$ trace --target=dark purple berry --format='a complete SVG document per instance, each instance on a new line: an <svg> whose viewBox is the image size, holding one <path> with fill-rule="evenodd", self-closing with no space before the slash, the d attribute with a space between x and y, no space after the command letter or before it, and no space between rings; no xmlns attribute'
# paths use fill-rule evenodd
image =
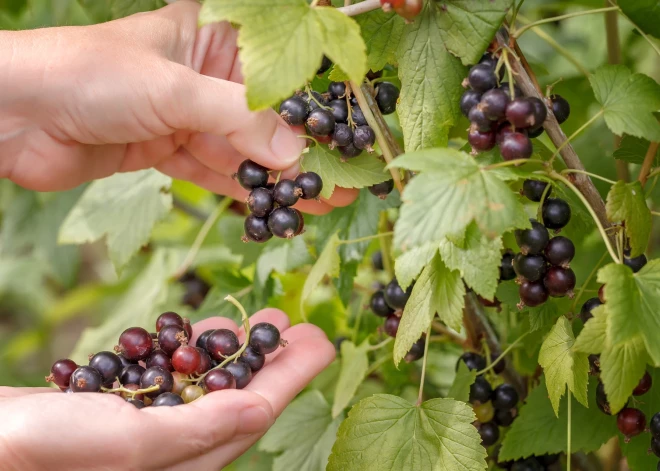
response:
<svg viewBox="0 0 660 471"><path fill-rule="evenodd" d="M424 356L425 345L426 339L424 335L418 340L414 343L404 358L407 363L411 363L420 359Z"/></svg>
<svg viewBox="0 0 660 471"><path fill-rule="evenodd" d="M385 269L384 268L382 252L381 251L377 251L372 254L372 255L371 259L373 268L378 271Z"/></svg>
<svg viewBox="0 0 660 471"><path fill-rule="evenodd" d="M371 298L370 303L370 308L374 314L380 317L387 317L395 312L386 302L383 290L379 290L374 293Z"/></svg>
<svg viewBox="0 0 660 471"><path fill-rule="evenodd" d="M528 129L527 134L527 135L530 139L538 137L544 132L544 128L543 126L539 126L539 127L532 129Z"/></svg>
<svg viewBox="0 0 660 471"><path fill-rule="evenodd" d="M332 140L334 145L342 147L352 144L353 140L353 131L351 127L347 124L343 123L336 123L335 128L332 134Z"/></svg>
<svg viewBox="0 0 660 471"><path fill-rule="evenodd" d="M533 307L539 306L547 301L549 294L542 281L523 281L519 288L519 294L521 299L522 305Z"/></svg>
<svg viewBox="0 0 660 471"><path fill-rule="evenodd" d="M571 214L571 209L567 202L558 198L548 198L543 202L542 212L543 224L549 229L558 230L566 226L570 220Z"/></svg>
<svg viewBox="0 0 660 471"><path fill-rule="evenodd" d="M651 440L651 444L650 449L653 454L657 457L660 457L660 439L653 436ZM656 469L660 471L660 462L659 462Z"/></svg>
<svg viewBox="0 0 660 471"><path fill-rule="evenodd" d="M332 114L336 123L346 123L348 119L348 106L345 99L337 99L331 101L328 106L332 109Z"/></svg>
<svg viewBox="0 0 660 471"><path fill-rule="evenodd" d="M511 385L506 383L497 387L493 390L493 394L492 398L493 406L497 409L501 409L505 410L514 408L517 404L519 400L519 396L515 388Z"/></svg>
<svg viewBox="0 0 660 471"><path fill-rule="evenodd" d="M514 254L510 251L508 251L503 254L499 270L500 272L500 280L505 281L515 279L516 275L513 265Z"/></svg>
<svg viewBox="0 0 660 471"><path fill-rule="evenodd" d="M479 107L481 108L484 115L489 119L495 121L503 119L505 115L507 106L510 100L507 93L500 89L496 89L488 90L482 95Z"/></svg>
<svg viewBox="0 0 660 471"><path fill-rule="evenodd" d="M628 252L628 255L624 254L623 264L631 268L634 274L638 272L646 265L648 261L646 255L642 254L636 257L630 258Z"/></svg>
<svg viewBox="0 0 660 471"><path fill-rule="evenodd" d="M646 426L646 418L644 413L640 409L626 407L617 414L617 426L620 432L628 439L638 435L642 433Z"/></svg>
<svg viewBox="0 0 660 471"><path fill-rule="evenodd" d="M240 344L237 336L233 331L226 329L217 329L208 336L206 343L208 352L212 359L219 361L223 361L225 358L234 354L239 350Z"/></svg>
<svg viewBox="0 0 660 471"><path fill-rule="evenodd" d="M469 113L468 118L471 123L471 128L475 128L479 131L483 133L492 131L497 124L488 117L487 117L482 108L481 105L479 105L472 108Z"/></svg>
<svg viewBox="0 0 660 471"><path fill-rule="evenodd" d="M468 74L468 83L472 89L482 93L493 88L497 87L497 78L493 69L488 64L477 64L471 68Z"/></svg>
<svg viewBox="0 0 660 471"><path fill-rule="evenodd" d="M272 192L273 200L279 205L283 207L292 206L296 203L302 194L302 191L293 180L287 179L281 179L275 186Z"/></svg>
<svg viewBox="0 0 660 471"><path fill-rule="evenodd" d="M385 319L384 325L384 329L385 333L391 337L396 337L396 336L400 322L400 318L396 315L392 314Z"/></svg>
<svg viewBox="0 0 660 471"><path fill-rule="evenodd" d="M348 159L356 157L362 153L362 150L357 148L352 142L345 146L338 146L338 149L343 159Z"/></svg>
<svg viewBox="0 0 660 471"><path fill-rule="evenodd" d="M531 227L530 229L520 229L515 231L515 235L516 241L524 255L537 255L543 252L549 242L549 233L545 226L544 226L534 219L530 219Z"/></svg>
<svg viewBox="0 0 660 471"><path fill-rule="evenodd" d="M236 381L231 372L225 369L214 369L207 374L202 382L203 389L207 392L211 392L228 389L236 389Z"/></svg>
<svg viewBox="0 0 660 471"><path fill-rule="evenodd" d="M248 346L244 351L241 356L247 363L250 367L250 368L254 373L262 369L265 363L265 354L260 353L250 346Z"/></svg>
<svg viewBox="0 0 660 471"><path fill-rule="evenodd" d="M523 193L525 197L534 202L540 202L546 187L547 187L548 183L543 181L527 179L523 183ZM550 191L547 192L550 194Z"/></svg>
<svg viewBox="0 0 660 471"><path fill-rule="evenodd" d="M308 131L315 136L326 136L333 132L335 125L335 120L332 113L324 109L319 108L310 112L305 123Z"/></svg>
<svg viewBox="0 0 660 471"><path fill-rule="evenodd" d="M259 187L251 191L246 201L248 208L255 217L264 217L268 215L273 208L274 202L273 195L271 191L263 187Z"/></svg>
<svg viewBox="0 0 660 471"><path fill-rule="evenodd" d="M498 62L498 58L492 54L488 52L485 52L479 62L479 64L483 64L488 66L495 70L496 67Z"/></svg>
<svg viewBox="0 0 660 471"><path fill-rule="evenodd" d="M488 447L494 445L499 439L499 427L493 422L489 422L480 425L479 429L479 433L481 438L481 443L484 447Z"/></svg>
<svg viewBox="0 0 660 471"><path fill-rule="evenodd" d="M571 240L562 236L556 236L550 240L544 251L545 257L550 264L557 266L568 267L575 254L575 246Z"/></svg>
<svg viewBox="0 0 660 471"><path fill-rule="evenodd" d="M369 152L373 152L372 146L375 142L376 138L375 134L372 128L368 126L359 126L354 129L353 134L353 145L359 149L366 150Z"/></svg>
<svg viewBox="0 0 660 471"><path fill-rule="evenodd" d="M655 414L654 414L649 424L650 431L653 436L660 439L660 412L659 412Z"/></svg>
<svg viewBox="0 0 660 471"><path fill-rule="evenodd" d="M512 132L503 136L499 142L500 152L504 160L508 161L522 159L529 159L533 153L533 145L530 139L524 134L520 132Z"/></svg>
<svg viewBox="0 0 660 471"><path fill-rule="evenodd" d="M320 176L314 172L304 172L306 173L301 173L296 177L295 182L297 186L302 192L301 198L306 200L318 198L323 188L323 182Z"/></svg>
<svg viewBox="0 0 660 471"><path fill-rule="evenodd" d="M316 73L318 75L320 75L324 73L328 70L329 70L332 65L332 61L326 56L324 55L322 59L321 65L319 67Z"/></svg>
<svg viewBox="0 0 660 471"><path fill-rule="evenodd" d="M182 397L176 394L169 392L167 392L160 395L153 401L152 406L153 407L168 406L172 406L183 405L184 401Z"/></svg>
<svg viewBox="0 0 660 471"><path fill-rule="evenodd" d="M478 376L475 380L475 382L470 386L469 401L473 403L476 402L485 403L491 400L491 398L493 391L491 384L482 376Z"/></svg>
<svg viewBox="0 0 660 471"><path fill-rule="evenodd" d="M136 362L138 361L131 361L126 358L123 354L118 354L118 358L119 357L123 367L129 366L129 365L138 363Z"/></svg>
<svg viewBox="0 0 660 471"><path fill-rule="evenodd" d="M541 128L547 116L547 109L543 101L535 97L528 97L527 99L531 102L534 108L533 119L534 117L534 123L529 127L532 129L536 129Z"/></svg>
<svg viewBox="0 0 660 471"><path fill-rule="evenodd" d="M55 362L52 366L50 371L50 375L46 377L46 381L52 382L61 388L69 388L70 380L72 374L77 368L77 364L73 360L67 359L62 359Z"/></svg>
<svg viewBox="0 0 660 471"><path fill-rule="evenodd" d="M461 361L464 362L469 370L480 371L486 368L487 364L486 359L482 356L476 353L472 352L466 352L462 354L457 363L456 370Z"/></svg>
<svg viewBox="0 0 660 471"><path fill-rule="evenodd" d="M403 310L412 292L413 286L411 285L404 291L398 283L395 277L387 286L384 291L384 296L387 303L392 309L398 309Z"/></svg>
<svg viewBox="0 0 660 471"><path fill-rule="evenodd" d="M344 98L346 91L346 87L344 82L331 82L328 86L328 91L334 99Z"/></svg>
<svg viewBox="0 0 660 471"><path fill-rule="evenodd" d="M271 212L268 218L268 228L272 234L277 237L291 239L298 233L301 223L300 213L288 207L280 207Z"/></svg>
<svg viewBox="0 0 660 471"><path fill-rule="evenodd" d="M187 345L189 338L187 332L182 326L170 325L164 327L158 334L158 344L160 349L168 355L172 355L181 345Z"/></svg>
<svg viewBox="0 0 660 471"><path fill-rule="evenodd" d="M462 114L468 118L470 110L478 105L481 99L481 93L477 92L478 91L467 89L463 94L460 101L460 107Z"/></svg>
<svg viewBox="0 0 660 471"><path fill-rule="evenodd" d="M534 282L542 279L547 270L547 264L545 258L541 255L525 255L519 252L514 258L513 263L513 267L517 275L525 279L525 280Z"/></svg>
<svg viewBox="0 0 660 471"><path fill-rule="evenodd" d="M394 181L391 179L383 182L372 185L368 189L371 193L381 199L385 199L392 191L394 187Z"/></svg>
<svg viewBox="0 0 660 471"><path fill-rule="evenodd" d="M122 366L121 361L116 354L106 351L100 352L90 357L89 365L95 369L102 375L103 385L107 387L112 385L122 371Z"/></svg>
<svg viewBox="0 0 660 471"><path fill-rule="evenodd" d="M130 365L122 369L121 373L119 376L119 381L122 385L133 384L139 384L140 379L142 375L145 371L145 368L138 364L133 364L135 365Z"/></svg>
<svg viewBox="0 0 660 471"><path fill-rule="evenodd" d="M511 101L507 106L505 115L507 120L517 129L524 129L532 127L536 127L537 124L541 124L536 122L536 113L537 111L534 103L525 97L521 98L517 98Z"/></svg>
<svg viewBox="0 0 660 471"><path fill-rule="evenodd" d="M553 266L551 266L544 277L544 284L550 296L557 297L561 297L572 294L576 284L576 277L572 269Z"/></svg>
<svg viewBox="0 0 660 471"><path fill-rule="evenodd" d="M320 109L321 106L327 106L328 104L327 99L323 95L316 91L312 91L311 96L307 93L302 94L302 98L307 104L310 112L317 109Z"/></svg>
<svg viewBox="0 0 660 471"><path fill-rule="evenodd" d="M268 354L274 352L280 344L281 339L279 330L273 324L262 322L251 327L250 332L250 337L249 346L257 352L263 354Z"/></svg>
<svg viewBox="0 0 660 471"><path fill-rule="evenodd" d="M245 235L243 239L245 242L250 241L261 243L268 241L273 235L268 227L268 217L258 217L253 214L251 214L245 219L244 226Z"/></svg>
<svg viewBox="0 0 660 471"><path fill-rule="evenodd" d="M561 96L556 94L552 94L550 98L552 105L552 110L559 124L561 124L567 120L570 114L570 106L567 100Z"/></svg>
<svg viewBox="0 0 660 471"><path fill-rule="evenodd" d="M396 109L396 105L400 92L398 88L393 84L389 82L380 82L376 87L376 94L375 99L380 111L384 115L392 114Z"/></svg>
<svg viewBox="0 0 660 471"><path fill-rule="evenodd" d="M482 132L474 125L471 125L468 131L468 141L472 147L476 151L487 151L491 149L495 146L496 142L496 133L492 131Z"/></svg>
<svg viewBox="0 0 660 471"><path fill-rule="evenodd" d="M252 371L249 365L246 361L239 357L238 359L227 364L224 368L232 374L235 379L236 383L236 388L241 389L245 388L250 382L252 378Z"/></svg>
<svg viewBox="0 0 660 471"><path fill-rule="evenodd" d="M143 400L133 398L129 398L125 401L128 403L133 405L134 406L138 409L142 409L142 408L146 407L146 406Z"/></svg>
<svg viewBox="0 0 660 471"><path fill-rule="evenodd" d="M99 392L103 383L102 375L94 368L90 366L82 366L75 369L70 378L69 386L72 392L76 393L83 392Z"/></svg>
<svg viewBox="0 0 660 471"><path fill-rule="evenodd" d="M165 369L169 371L173 371L170 356L163 351L159 349L153 351L151 355L147 358L146 363L146 367L149 368L154 366L158 366Z"/></svg>
<svg viewBox="0 0 660 471"><path fill-rule="evenodd" d="M633 396L641 396L647 393L651 389L652 385L652 379L651 375L646 371L644 375L640 380L638 384L633 391Z"/></svg>
<svg viewBox="0 0 660 471"><path fill-rule="evenodd" d="M581 320L585 323L593 317L592 311L597 307L603 304L598 297L588 299L582 306L579 316Z"/></svg>
<svg viewBox="0 0 660 471"><path fill-rule="evenodd" d="M158 332L167 325L176 325L183 326L184 321L182 317L178 314L171 311L162 313L157 319L156 322L156 332Z"/></svg>
<svg viewBox="0 0 660 471"><path fill-rule="evenodd" d="M364 126L368 125L368 123L360 107L358 106L353 106L352 108L352 112L351 116L353 121L356 126Z"/></svg>
<svg viewBox="0 0 660 471"><path fill-rule="evenodd" d="M142 328L138 327L132 327L127 329L120 335L118 344L115 348L115 351L122 354L127 360L136 361L145 360L151 353L153 349L153 341L149 332Z"/></svg>
<svg viewBox="0 0 660 471"><path fill-rule="evenodd" d="M167 370L157 366L147 368L140 379L140 389L146 389L158 385L160 389L144 394L149 398L153 399L166 392L171 392L174 385L174 379L171 373Z"/></svg>
<svg viewBox="0 0 660 471"><path fill-rule="evenodd" d="M503 90L507 95L511 100L511 96L509 82L501 82L499 89ZM514 97L512 98L519 98L524 96L523 92L522 91L518 86L514 84Z"/></svg>
<svg viewBox="0 0 660 471"><path fill-rule="evenodd" d="M491 355L491 365L493 365L494 364L493 368L493 372L497 375L503 373L506 368L506 360L507 359L503 358L496 363L495 362L495 360L500 356L493 353Z"/></svg>
<svg viewBox="0 0 660 471"><path fill-rule="evenodd" d="M279 108L279 113L283 120L291 125L303 125L309 111L309 108L305 100L298 96L293 96L282 102Z"/></svg>
<svg viewBox="0 0 660 471"><path fill-rule="evenodd" d="M200 362L198 367L194 373L198 376L204 374L212 368L212 360L206 349L198 347L195 347L199 353L200 357Z"/></svg>
<svg viewBox="0 0 660 471"><path fill-rule="evenodd" d="M251 190L258 187L265 187L267 184L269 176L268 171L266 168L248 159L243 161L239 166L236 176L237 180L242 187L247 190Z"/></svg>
<svg viewBox="0 0 660 471"><path fill-rule="evenodd" d="M516 409L495 409L494 419L493 419L496 424L503 427L507 427L511 425L516 417L517 411Z"/></svg>

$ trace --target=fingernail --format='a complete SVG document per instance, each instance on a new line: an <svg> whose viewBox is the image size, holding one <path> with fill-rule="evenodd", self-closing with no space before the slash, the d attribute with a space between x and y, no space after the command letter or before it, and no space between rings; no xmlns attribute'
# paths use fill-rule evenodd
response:
<svg viewBox="0 0 660 471"><path fill-rule="evenodd" d="M271 148L273 152L284 165L291 165L299 158L305 143L295 135L295 134L289 127L289 126L282 122L283 123L279 123L271 142Z"/></svg>
<svg viewBox="0 0 660 471"><path fill-rule="evenodd" d="M258 406L254 406L241 411L239 418L239 428L241 433L248 434L261 432L269 428L272 423L271 414L263 408Z"/></svg>

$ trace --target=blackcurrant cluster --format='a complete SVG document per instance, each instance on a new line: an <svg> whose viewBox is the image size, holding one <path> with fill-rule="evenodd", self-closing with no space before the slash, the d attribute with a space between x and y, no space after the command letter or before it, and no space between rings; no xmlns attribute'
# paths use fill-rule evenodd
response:
<svg viewBox="0 0 660 471"><path fill-rule="evenodd" d="M384 12L393 11L405 19L409 22L416 18L421 13L424 4L423 0L379 0Z"/></svg>
<svg viewBox="0 0 660 471"><path fill-rule="evenodd" d="M139 409L149 406L173 406L191 402L210 392L226 389L241 389L249 384L253 376L265 365L265 355L273 352L281 345L287 345L276 326L268 323L258 323L251 327L249 343L244 349L235 333L227 329L206 330L198 338L194 347L188 343L194 334L189 321L171 310L160 315L156 322L156 333L151 333L140 327L130 327L121 334L115 352L105 351L90 355L88 365L78 365L71 359L61 359L54 363L46 380L54 383L65 393L87 392L117 394Z"/></svg>
<svg viewBox="0 0 660 471"><path fill-rule="evenodd" d="M471 124L468 130L468 141L471 145L474 153L491 150L498 144L503 160L529 159L534 151L531 139L543 134L543 124L547 116L546 105L537 97L525 97L519 87L501 81L496 71L498 59L490 53L486 53L477 65L471 68L463 84L466 89L460 100L460 111L469 119ZM565 122L570 113L570 106L564 98L558 95L551 95L548 101L559 123Z"/></svg>
<svg viewBox="0 0 660 471"><path fill-rule="evenodd" d="M323 182L320 176L313 172L300 173L294 180L282 179L275 183L268 183L270 170L250 160L246 160L241 163L235 176L240 185L251 192L245 201L251 213L246 219L244 225L245 234L242 238L244 242L252 241L260 243L266 242L274 236L290 239L302 233L304 228L304 217L300 211L292 207L300 199L315 199L319 197L323 187Z"/></svg>

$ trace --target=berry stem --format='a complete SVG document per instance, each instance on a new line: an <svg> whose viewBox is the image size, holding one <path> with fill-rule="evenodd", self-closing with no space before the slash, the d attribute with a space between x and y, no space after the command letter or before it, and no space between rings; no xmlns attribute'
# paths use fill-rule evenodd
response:
<svg viewBox="0 0 660 471"><path fill-rule="evenodd" d="M572 397L570 388L568 388L567 393L568 404L567 415L567 471L571 471L571 455L572 433Z"/></svg>
<svg viewBox="0 0 660 471"><path fill-rule="evenodd" d="M382 237L391 236L394 234L394 231L390 231L388 232L380 233L355 239L341 240L337 243L340 245L343 245L363 242Z"/></svg>
<svg viewBox="0 0 660 471"><path fill-rule="evenodd" d="M128 389L121 385L116 388L109 388L101 387L101 391L107 393L112 393L121 392L125 393L130 394L133 399L137 394L147 394L159 390L160 386L156 384L147 388L134 390Z"/></svg>
<svg viewBox="0 0 660 471"><path fill-rule="evenodd" d="M542 24L555 22L558 21L575 17L606 12L611 11L619 10L618 5L613 7L608 7L590 10L575 12L562 15L554 17L546 18L531 23L518 29L510 35L512 38L517 39L526 31L529 29Z"/></svg>
<svg viewBox="0 0 660 471"><path fill-rule="evenodd" d="M388 233L389 225L388 215L386 211L381 211L378 230L379 232L379 239L383 263L383 268L390 278L394 278L394 268L391 256L391 243L387 235L382 235Z"/></svg>
<svg viewBox="0 0 660 471"><path fill-rule="evenodd" d="M373 345L371 345L368 349L368 351L374 351L378 350L383 347L390 343L393 339L393 337L388 337L387 339L377 344Z"/></svg>
<svg viewBox="0 0 660 471"><path fill-rule="evenodd" d="M495 360L491 362L489 366L488 366L482 370L477 372L477 376L482 375L493 369L495 365L501 361L511 350L527 336L531 332L527 332L519 337L500 354ZM490 358L489 354L486 358ZM486 344L487 346L487 341Z"/></svg>
<svg viewBox="0 0 660 471"><path fill-rule="evenodd" d="M380 0L365 0L365 1L348 6L346 6L336 9L349 16L354 16L374 10L375 10L381 7Z"/></svg>
<svg viewBox="0 0 660 471"><path fill-rule="evenodd" d="M618 183L612 180L593 173L582 170L574 169L565 169L560 172L560 174L564 175L572 173L577 173L587 175L593 178L595 178L608 183L612 185Z"/></svg>
<svg viewBox="0 0 660 471"><path fill-rule="evenodd" d="M660 216L660 212L652 211L651 210L651 214L655 216Z"/></svg>
<svg viewBox="0 0 660 471"><path fill-rule="evenodd" d="M509 89L510 97L515 97L515 83L513 77L513 73L510 62L508 58L509 50L505 48L502 53L502 58L506 66L507 74L509 85Z"/></svg>
<svg viewBox="0 0 660 471"><path fill-rule="evenodd" d="M586 290L586 288L591 280L595 275L605 259L608 253L609 252L605 251L586 279L584 281L581 287L574 298L571 308L571 312L575 312L580 299Z"/></svg>
<svg viewBox="0 0 660 471"><path fill-rule="evenodd" d="M549 161L551 163L553 162L557 155L559 155L562 149L566 146L575 138L588 127L604 114L605 109L602 109L597 113L585 123L566 139L561 144L556 150L551 157ZM582 168L577 170L583 170Z"/></svg>
<svg viewBox="0 0 660 471"><path fill-rule="evenodd" d="M419 389L418 398L416 405L419 406L423 403L423 394L427 363L430 340L431 325L430 324L426 334L426 338L424 351L424 355L423 359L421 376Z"/></svg>
<svg viewBox="0 0 660 471"><path fill-rule="evenodd" d="M515 160L499 162L494 164L489 165L483 168L486 170L490 170L498 168L506 167L511 166L516 166L528 163L534 163L538 164L545 165L545 162L540 160L522 159L517 159Z"/></svg>
<svg viewBox="0 0 660 471"><path fill-rule="evenodd" d="M660 143L658 142L651 142L646 153L639 176L639 181L643 187L646 183L650 175L651 168L658 150Z"/></svg>

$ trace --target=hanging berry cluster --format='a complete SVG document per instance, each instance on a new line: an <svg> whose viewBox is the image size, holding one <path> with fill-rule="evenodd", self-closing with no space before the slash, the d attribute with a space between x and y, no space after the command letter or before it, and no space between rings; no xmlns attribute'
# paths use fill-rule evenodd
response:
<svg viewBox="0 0 660 471"><path fill-rule="evenodd" d="M157 318L154 334L140 327L130 327L121 334L115 352L105 351L89 356L89 365L78 365L71 359L62 359L55 362L46 380L54 383L65 393L87 392L117 394L139 409L149 406L173 406L191 402L207 393L225 389L241 389L249 384L253 376L265 365L265 355L274 352L280 345L284 346L286 342L280 338L280 332L274 325L267 323L256 323L250 330L249 344L244 347L234 332L227 329L207 330L200 335L194 346L188 344L194 332L188 320L173 312L165 312Z"/></svg>

